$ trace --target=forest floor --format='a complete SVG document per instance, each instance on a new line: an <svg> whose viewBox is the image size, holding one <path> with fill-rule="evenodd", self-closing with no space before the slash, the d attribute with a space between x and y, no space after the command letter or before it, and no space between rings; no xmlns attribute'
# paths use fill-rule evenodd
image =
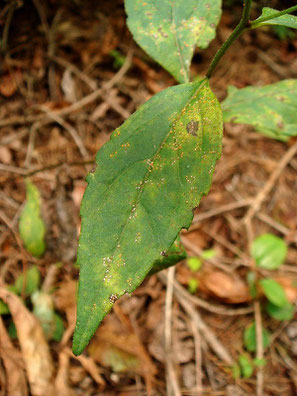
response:
<svg viewBox="0 0 297 396"><path fill-rule="evenodd" d="M4 53L1 58L0 85L0 296L4 296L6 288L31 266L36 265L41 275L41 289L50 295L56 312L63 318L64 332L60 341L46 341L31 313L33 307L27 298L27 306L19 304L20 299L11 297L11 315L0 316L0 395L167 395L169 387L175 384L175 395L241 396L258 395L297 395L297 318L284 322L274 321L250 299L246 277L252 265L249 250L249 240L268 232L283 238L289 246L286 264L272 274L282 282L292 302L297 302L297 240L296 181L297 157L281 161L296 143L296 138L284 143L262 136L246 125L225 124L222 156L217 165L210 193L202 201L189 231L181 235L189 256L202 257L205 250L214 249L215 257L203 259L202 269L194 273L188 266L186 260L177 265L173 280L166 271L148 278L130 297L126 296L116 303L82 356L76 358L71 352L71 342L75 321L78 270L75 264L80 222L79 207L86 184L85 177L93 166L98 149L109 139L111 132L151 96L175 83L169 74L151 60L134 42L126 26L122 0L105 1L46 1L18 2L19 7L12 12L8 2L0 11ZM228 86L266 85L283 79L297 77L297 37L282 41L269 28L246 33L228 50L210 84L220 101L225 98ZM46 252L41 259L34 258L23 249L18 230L18 222L26 197L25 181L27 177L38 187L42 198L42 215L46 225ZM266 364L247 379L238 376L234 367L244 350L243 331L256 317L270 333L270 343L264 352ZM196 51L192 68L192 76L203 75L216 51L232 31L240 17L241 7L225 8L216 38L205 51ZM167 354L163 336L169 332L172 336L172 353ZM198 289L193 295L187 291L189 283L194 279L198 281ZM172 286L173 304L167 304L171 297L166 290L166 283ZM17 330L17 338L11 334L12 319ZM247 214L253 213L247 230ZM261 197L259 209L253 204ZM10 329L10 341L5 329Z"/></svg>

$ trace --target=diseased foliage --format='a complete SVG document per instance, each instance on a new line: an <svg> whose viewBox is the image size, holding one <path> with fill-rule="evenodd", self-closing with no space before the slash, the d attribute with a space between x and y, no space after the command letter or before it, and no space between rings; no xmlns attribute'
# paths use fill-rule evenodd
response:
<svg viewBox="0 0 297 396"><path fill-rule="evenodd" d="M215 30L221 15L221 0L175 0L164 0L160 1L152 0L126 0L125 5L128 17L127 22L135 40L150 56L164 67L179 83L189 82L189 70L195 47L206 48L209 43L215 36Z"/></svg>
<svg viewBox="0 0 297 396"><path fill-rule="evenodd" d="M80 277L78 301L77 326L75 331L73 347L75 353L81 353L101 321L110 309L115 301L125 293L131 293L143 280L152 268L155 261L161 258L170 248L182 228L188 228L193 218L192 209L198 205L203 194L208 193L215 164L220 155L222 136L222 122L220 106L209 87L208 80L202 82L181 85L166 89L148 101L112 135L111 140L102 147L97 156L97 168L95 172L88 175L88 185L81 208L82 228L78 252L78 262L80 266Z"/></svg>
<svg viewBox="0 0 297 396"><path fill-rule="evenodd" d="M277 83L260 87L247 87L242 89L238 89L234 87L229 87L227 98L222 102L223 118L225 122L243 123L253 125L257 131L269 137L279 140L286 141L291 137L297 135L297 80L293 79L281 81Z"/></svg>
<svg viewBox="0 0 297 396"><path fill-rule="evenodd" d="M196 45L204 49L215 35L215 30L221 15L221 0L125 0L129 28L138 44L182 84L167 89L155 96L136 111L122 126L115 130L109 142L104 145L97 154L97 169L87 176L88 185L81 207L82 227L78 252L78 263L80 267L77 320L73 343L74 354L80 354L86 346L102 320L112 307L116 300L126 293L131 293L148 275L174 264L186 256L178 238L179 231L190 226L193 216L192 211L209 190L215 164L220 155L222 138L222 118L220 105L211 90L208 81L226 50L245 31L268 23L262 20L250 21L251 0L245 0L242 17L237 27L214 57L204 79L190 83L190 64ZM224 120L253 125L261 133L280 140L287 140L297 134L297 85L296 80L287 80L265 87L250 87L239 90L231 86L227 99L223 102ZM287 249L278 241L278 252L268 253L273 238L265 236L253 242L252 253L258 267L274 269L283 263ZM245 343L249 351L256 350L255 324L246 330ZM292 27L296 17L275 18L269 22ZM252 275L253 298L258 298L256 277ZM287 310L283 313L272 309L276 316L288 317L288 306L276 307ZM263 9L262 17L266 19L270 9ZM264 330L264 348L268 343L268 337ZM198 284L191 284L191 291L196 290Z"/></svg>

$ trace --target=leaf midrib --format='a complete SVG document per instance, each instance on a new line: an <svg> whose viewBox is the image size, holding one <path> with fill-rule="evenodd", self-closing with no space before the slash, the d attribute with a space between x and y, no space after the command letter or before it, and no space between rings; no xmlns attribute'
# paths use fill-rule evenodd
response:
<svg viewBox="0 0 297 396"><path fill-rule="evenodd" d="M192 100L203 87L205 86L207 79L203 80L197 89L192 95L190 99L188 100L186 104L172 123L172 126L159 146L159 147L155 154L151 160L154 163L155 160L164 147L165 144L170 135L171 129L174 128L174 124L179 120L182 115L182 112L187 108L189 104ZM150 165L146 173L142 182L141 188L139 190L136 196L136 198L133 204L131 205L136 208L134 209L136 210L139 204L141 195L148 179L149 173L150 175L150 170L152 165ZM117 247L120 245L122 237L125 231L125 230L131 219L128 217L123 227L119 238L115 247L112 252L113 256L117 250L121 248Z"/></svg>

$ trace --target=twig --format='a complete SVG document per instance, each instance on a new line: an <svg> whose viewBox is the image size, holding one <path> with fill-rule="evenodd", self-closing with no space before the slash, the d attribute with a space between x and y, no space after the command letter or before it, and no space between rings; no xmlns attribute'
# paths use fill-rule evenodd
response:
<svg viewBox="0 0 297 396"><path fill-rule="evenodd" d="M97 88L97 82L91 78L86 74L80 70L74 65L65 59L62 58L57 56L52 56L48 55L48 57L59 65L67 69L68 69L87 85L88 85L91 90L96 90Z"/></svg>
<svg viewBox="0 0 297 396"><path fill-rule="evenodd" d="M180 292L178 288L177 288L173 282L174 288L174 294L179 302L190 317L193 321L198 330L202 333L205 340L217 355L221 359L228 365L233 365L233 359L229 353L216 337L209 327L206 325L201 317L194 307L192 303L187 300ZM162 282L163 284L167 284L167 279L165 275L159 272L158 277Z"/></svg>
<svg viewBox="0 0 297 396"><path fill-rule="evenodd" d="M171 267L168 271L167 280L167 285L165 305L165 322L164 331L165 345L167 377L167 394L170 395L181 396L181 393L178 384L172 358L172 311L173 289L173 284L175 272L175 267Z"/></svg>
<svg viewBox="0 0 297 396"><path fill-rule="evenodd" d="M12 2L9 5L7 14L3 30L2 39L2 52L5 53L7 49L7 45L9 30L13 15L16 8L16 3Z"/></svg>
<svg viewBox="0 0 297 396"><path fill-rule="evenodd" d="M200 256L202 255L203 251L203 250L193 243L183 235L182 237L181 235L181 240L184 246L188 249L192 251L195 255ZM225 265L221 263L222 262L214 257L212 258L206 259L204 260L210 263L214 266L226 272L232 272L233 270L234 269L230 266Z"/></svg>
<svg viewBox="0 0 297 396"><path fill-rule="evenodd" d="M247 206L249 206L253 201L252 197L247 199L244 199L240 201L230 203L222 206L218 208L212 209L203 213L200 213L194 216L192 225L193 224L195 224L204 220L232 210L241 208ZM196 229L195 228L191 226L190 230Z"/></svg>
<svg viewBox="0 0 297 396"><path fill-rule="evenodd" d="M88 157L90 155L89 154L85 147L83 142L76 130L67 122L61 117L48 109L48 108L44 106L40 106L40 109L43 111L50 117L68 131L71 136L78 147L79 150L84 158Z"/></svg>
<svg viewBox="0 0 297 396"><path fill-rule="evenodd" d="M230 316L234 316L250 314L254 311L253 307L241 308L231 309L233 308L227 308L221 305L213 305L208 302L203 300L196 296L190 295L175 279L173 283L174 290L178 293L185 299L195 306L198 306L210 312L221 315ZM158 276L160 280L164 283L163 273L159 273Z"/></svg>
<svg viewBox="0 0 297 396"><path fill-rule="evenodd" d="M197 396L201 396L203 395L202 374L202 355L201 340L200 333L197 327L193 321L192 319L191 321L191 325L193 334L195 350L196 373L196 392Z"/></svg>
<svg viewBox="0 0 297 396"><path fill-rule="evenodd" d="M39 122L35 122L30 129L29 134L29 140L27 148L26 157L24 162L24 166L26 167L30 167L31 162L33 154L35 144L36 134L38 129L41 125L41 123Z"/></svg>
<svg viewBox="0 0 297 396"><path fill-rule="evenodd" d="M179 302L191 318L198 330L202 333L205 340L209 345L213 351L217 354L218 357L228 365L233 365L233 360L231 356L220 341L217 338L210 328L206 325L199 313L195 309L192 304L191 304L183 298L182 298L180 294L176 293L175 294Z"/></svg>
<svg viewBox="0 0 297 396"><path fill-rule="evenodd" d="M8 145L12 143L12 142L16 140L21 139L28 134L29 131L28 128L25 128L20 131L16 133L10 134L6 136L3 137L1 141L0 139L0 146L4 145Z"/></svg>
<svg viewBox="0 0 297 396"><path fill-rule="evenodd" d="M65 162L59 163L33 169L26 169L12 166L0 163L0 171L2 171L10 173L19 174L19 175L29 177L42 172L51 170L64 166L82 166L95 163L95 159L87 159L83 161Z"/></svg>
<svg viewBox="0 0 297 396"><path fill-rule="evenodd" d="M255 301L254 305L256 333L256 347L257 345L256 355L257 359L263 359L264 352L263 347L262 327L261 308L260 303L259 301ZM257 370L257 386L256 388L257 396L263 396L263 388L264 380L263 371L263 367L260 365Z"/></svg>
<svg viewBox="0 0 297 396"><path fill-rule="evenodd" d="M271 174L269 178L263 188L257 195L254 200L250 208L245 216L243 220L246 223L254 217L254 216L259 210L263 202L272 189L282 172L297 152L297 142L295 142L281 159L276 168Z"/></svg>
<svg viewBox="0 0 297 396"><path fill-rule="evenodd" d="M61 116L65 116L79 110L83 107L93 102L120 81L130 67L132 62L133 50L134 49L130 48L127 55L124 63L115 75L106 83L100 88L76 102L63 109L54 112L55 115ZM39 115L23 116L16 116L6 119L0 121L0 127L16 124L24 124L39 121L43 121L45 117L44 114L37 114Z"/></svg>
<svg viewBox="0 0 297 396"><path fill-rule="evenodd" d="M288 78L288 75L286 71L281 67L268 55L264 52L258 49L257 54L262 61L277 75L282 78Z"/></svg>

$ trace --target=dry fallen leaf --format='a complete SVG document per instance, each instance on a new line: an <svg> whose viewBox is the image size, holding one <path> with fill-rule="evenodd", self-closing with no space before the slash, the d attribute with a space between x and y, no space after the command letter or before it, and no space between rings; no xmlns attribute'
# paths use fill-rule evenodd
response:
<svg viewBox="0 0 297 396"><path fill-rule="evenodd" d="M228 303L232 303L234 304L247 302L251 300L251 298L248 287L239 277L234 276L225 273L221 271L204 271L199 278L199 288L209 294L219 298L223 300Z"/></svg>
<svg viewBox="0 0 297 396"><path fill-rule="evenodd" d="M156 369L149 356L142 345L137 335L118 321L114 316L109 316L97 331L91 343L88 348L89 355L96 361L106 367L111 367L114 372L134 372L146 377L152 378L156 373Z"/></svg>
<svg viewBox="0 0 297 396"><path fill-rule="evenodd" d="M4 146L0 146L0 161L5 164L10 164L12 160L12 156L11 152L8 147Z"/></svg>
<svg viewBox="0 0 297 396"><path fill-rule="evenodd" d="M16 91L20 82L21 82L22 78L22 72L19 70L17 70L12 73L7 74L2 76L0 86L0 94L7 98L12 96Z"/></svg>
<svg viewBox="0 0 297 396"><path fill-rule="evenodd" d="M93 379L99 386L99 389L102 390L105 386L105 382L99 371L98 367L92 358L83 355L75 356L70 349L66 348L65 349L65 350L68 354L71 357L75 359L80 362L85 371L89 373L89 374Z"/></svg>
<svg viewBox="0 0 297 396"><path fill-rule="evenodd" d="M73 389L70 388L69 383L69 362L70 358L69 353L68 353L64 350L62 350L59 354L59 366L55 381L55 385L56 393L57 395L66 396L75 396L76 394Z"/></svg>
<svg viewBox="0 0 297 396"><path fill-rule="evenodd" d="M52 359L50 354L49 347L47 343L40 323L33 314L29 312L19 297L0 286L0 297L9 307L17 332L18 338L26 368L28 378L30 386L31 394L34 396L54 396L55 392L53 384L53 375L54 371Z"/></svg>
<svg viewBox="0 0 297 396"><path fill-rule="evenodd" d="M59 311L65 312L68 324L67 328L63 335L60 345L66 345L73 333L75 327L76 319L76 296L77 282L69 278L59 284L59 289L55 292L54 297L54 304Z"/></svg>
<svg viewBox="0 0 297 396"><path fill-rule="evenodd" d="M6 381L4 394L8 395L17 396L28 396L28 391L27 384L23 365L21 353L16 349L14 347L7 333L7 332L0 315L0 356L2 360L5 371L5 377Z"/></svg>

